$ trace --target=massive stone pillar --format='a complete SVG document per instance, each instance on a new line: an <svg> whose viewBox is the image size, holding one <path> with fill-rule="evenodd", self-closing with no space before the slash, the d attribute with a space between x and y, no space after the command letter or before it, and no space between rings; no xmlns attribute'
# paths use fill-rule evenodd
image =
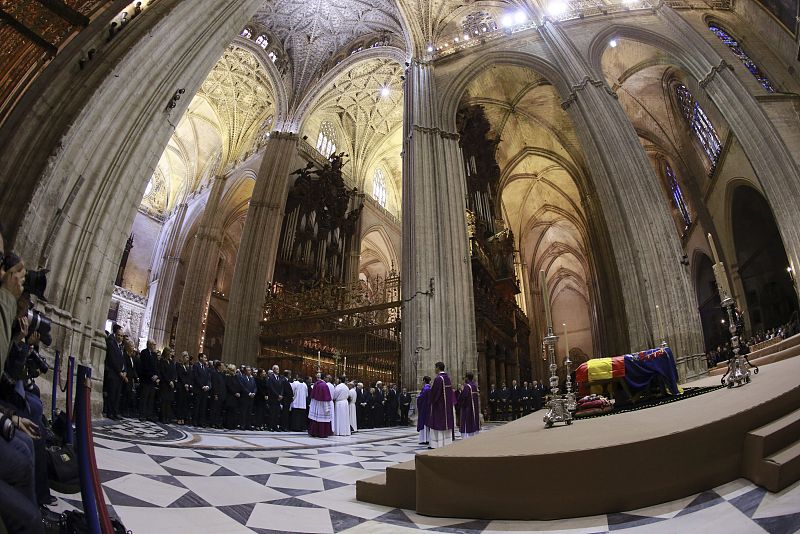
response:
<svg viewBox="0 0 800 534"><path fill-rule="evenodd" d="M186 276L178 313L178 324L176 334L175 350L179 352L186 350L194 357L202 345L204 316L207 312L222 236L221 218L219 214L219 206L226 183L226 177L218 176L213 179L197 233L193 239L190 257L186 272Z"/></svg>
<svg viewBox="0 0 800 534"><path fill-rule="evenodd" d="M694 54L686 68L696 70L699 84L718 108L744 150L756 174L775 217L789 261L795 272L800 266L800 212L797 208L797 200L800 196L800 170L776 128L768 118L761 106L736 76L731 68L696 30L670 7L663 4L655 12L670 27L676 31ZM796 115L784 118L789 123L800 123ZM728 258L728 264L733 265L736 258Z"/></svg>
<svg viewBox="0 0 800 534"><path fill-rule="evenodd" d="M184 226L188 205L185 202L178 204L168 220L164 238L165 242L162 256L159 260L156 273L151 283L156 285L153 300L149 328L149 338L155 341L158 346L166 346L169 341L169 309L174 289L177 271L180 259L180 245L182 241L181 236L184 230Z"/></svg>
<svg viewBox="0 0 800 534"><path fill-rule="evenodd" d="M476 371L477 363L472 277L465 216L466 180L456 132L441 130L441 108L437 99L432 65L413 61L407 70L404 96L403 205L402 296L406 302L403 308L403 337L402 372L404 383L414 389L424 374L433 375L435 361L442 360L453 378L457 381L466 370Z"/></svg>
<svg viewBox="0 0 800 534"><path fill-rule="evenodd" d="M602 80L595 80L588 64L558 24L546 19L539 31L549 45L571 91L562 106L568 110L580 139L609 230L609 235L620 276L631 349L636 350L654 346L660 339L661 323L668 342L678 356L702 353L703 342L701 326L689 274L680 263L683 252L656 176L632 126L613 93ZM660 322L656 312L656 305L663 311Z"/></svg>
<svg viewBox="0 0 800 534"><path fill-rule="evenodd" d="M289 183L289 174L297 152L297 134L273 132L267 145L251 199L237 257L231 292L224 342L223 354L228 358L255 363L259 350L259 323L261 319L266 285L271 281L274 271Z"/></svg>

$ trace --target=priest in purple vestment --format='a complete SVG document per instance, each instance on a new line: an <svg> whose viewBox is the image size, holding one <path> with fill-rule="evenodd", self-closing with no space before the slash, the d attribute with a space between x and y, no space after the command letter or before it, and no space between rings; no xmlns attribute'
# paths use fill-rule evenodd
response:
<svg viewBox="0 0 800 534"><path fill-rule="evenodd" d="M458 404L460 419L460 431L462 438L466 439L475 435L480 431L480 400L478 388L474 381L474 377L473 373L466 373L464 385L458 400Z"/></svg>
<svg viewBox="0 0 800 534"><path fill-rule="evenodd" d="M437 374L433 381L429 395L429 413L427 424L430 430L430 441L429 448L440 448L452 443L454 432L454 410L455 398L450 377L445 371L445 366L443 362L435 363Z"/></svg>
<svg viewBox="0 0 800 534"><path fill-rule="evenodd" d="M432 379L428 376L423 376L423 386L416 399L417 427L419 434L419 444L429 444L429 428L427 427L427 423L429 412L429 393L431 388L430 383Z"/></svg>
<svg viewBox="0 0 800 534"><path fill-rule="evenodd" d="M317 373L317 378L312 388L310 396L311 402L309 412L309 425L308 432L313 437L325 438L332 435L332 422L333 418L332 397L327 383L321 379L321 375Z"/></svg>

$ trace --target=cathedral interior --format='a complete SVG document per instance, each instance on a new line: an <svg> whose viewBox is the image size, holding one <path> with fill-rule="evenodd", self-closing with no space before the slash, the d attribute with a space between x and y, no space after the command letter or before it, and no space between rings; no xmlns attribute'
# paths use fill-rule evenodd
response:
<svg viewBox="0 0 800 534"><path fill-rule="evenodd" d="M6 254L15 253L30 271L46 270L47 288L30 305L52 323L52 341L40 350L49 365L70 356L93 372L89 409L94 417L96 460L108 509L135 533L151 528L189 532L524 532L800 532L800 402L797 270L800 259L800 2L793 0L20 0L0 2L0 217ZM456 386L474 374L485 432L434 452L418 446L415 427L378 428L327 441L293 433L225 431L134 420L107 420L107 341L118 324L137 351L148 347L260 370L277 365L304 379L320 373L400 386L415 396L440 360ZM650 407L544 430L541 411L499 422L494 391L535 381L570 395L581 370L595 360L667 349L681 402L643 401ZM64 371L37 377L43 404L63 407ZM722 388L730 360L755 371L735 387ZM651 474L619 483L620 457ZM59 512L83 508L80 496L56 493ZM649 443L660 467L637 453L636 444ZM767 482L760 461L778 465L775 482ZM771 426L782 441L779 447L758 431ZM608 369L608 397L620 395Z"/></svg>

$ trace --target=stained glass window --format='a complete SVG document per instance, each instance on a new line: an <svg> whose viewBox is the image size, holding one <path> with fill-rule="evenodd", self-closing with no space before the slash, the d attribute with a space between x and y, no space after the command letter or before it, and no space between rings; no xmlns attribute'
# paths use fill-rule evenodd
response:
<svg viewBox="0 0 800 534"><path fill-rule="evenodd" d="M335 130L332 124L327 121L325 121L321 124L316 147L319 152L325 157L329 157L336 151L335 136Z"/></svg>
<svg viewBox="0 0 800 534"><path fill-rule="evenodd" d="M721 143L717 134L707 116L693 96L685 86L681 84L676 87L676 95L683 114L689 125L692 131L699 141L704 151L711 162L712 167L716 165L721 149Z"/></svg>
<svg viewBox="0 0 800 534"><path fill-rule="evenodd" d="M386 208L387 198L386 182L384 173L382 169L378 168L375 172L373 179L373 196L382 207Z"/></svg>
<svg viewBox="0 0 800 534"><path fill-rule="evenodd" d="M665 162L665 172L672 197L673 202L678 210L684 223L684 230L690 226L692 221L691 216L680 186L672 169L669 164Z"/></svg>
<svg viewBox="0 0 800 534"><path fill-rule="evenodd" d="M250 29L246 27L241 31L240 35L245 38L249 39L252 37L252 33Z"/></svg>
<svg viewBox="0 0 800 534"><path fill-rule="evenodd" d="M271 50L268 54L268 56L273 63L276 63L277 59L277 58L276 54L272 51Z"/></svg>
<svg viewBox="0 0 800 534"><path fill-rule="evenodd" d="M267 48L269 44L269 40L265 34L260 34L256 39L256 43L264 49L266 49Z"/></svg>
<svg viewBox="0 0 800 534"><path fill-rule="evenodd" d="M768 92L775 92L774 88L769 80L754 61L744 52L737 40L724 30L715 24L710 24L709 29L716 34L719 39L730 48L733 53L739 58L751 73Z"/></svg>

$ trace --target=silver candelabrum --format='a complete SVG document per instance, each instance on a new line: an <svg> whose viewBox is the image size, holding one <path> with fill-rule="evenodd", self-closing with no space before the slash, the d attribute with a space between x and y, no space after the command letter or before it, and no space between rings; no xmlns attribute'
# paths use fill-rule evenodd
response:
<svg viewBox="0 0 800 534"><path fill-rule="evenodd" d="M576 408L576 402L571 383L571 360L567 352L565 363L566 377L565 394L559 394L559 381L557 373L558 367L556 361L555 348L558 337L554 334L552 326L548 326L547 333L543 341L544 346L547 351L549 363L551 397L547 404L548 410L543 419L546 428L552 427L554 423L563 422L568 425L572 424L572 413Z"/></svg>
<svg viewBox="0 0 800 534"><path fill-rule="evenodd" d="M721 379L721 383L730 389L751 382L751 373L750 368L753 367L753 374L758 374L759 370L757 366L752 365L745 354L743 354L740 338L743 328L742 322L737 311L735 301L730 295L725 295L725 299L721 303L722 308L726 310L728 316L729 326L729 330L731 334L731 344L733 355L728 362L728 367L726 372Z"/></svg>

